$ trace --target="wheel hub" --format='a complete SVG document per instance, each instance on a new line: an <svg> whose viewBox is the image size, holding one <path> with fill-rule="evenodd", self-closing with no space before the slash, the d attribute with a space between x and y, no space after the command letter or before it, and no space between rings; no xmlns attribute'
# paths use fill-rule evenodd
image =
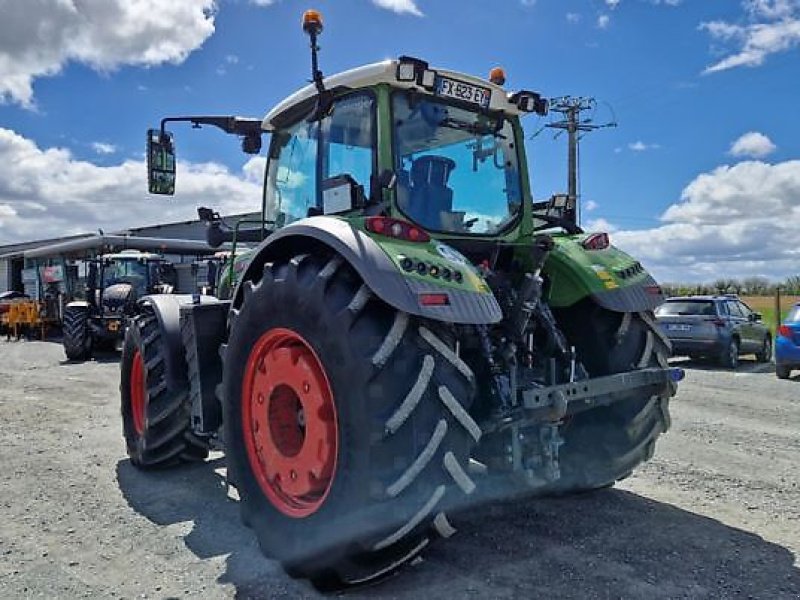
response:
<svg viewBox="0 0 800 600"><path fill-rule="evenodd" d="M321 362L309 344L298 333L285 329L273 329L261 336L252 349L246 369L242 400L244 433L249 462L262 490L273 505L284 514L299 518L312 514L322 505L333 481L338 443L336 412L330 385Z"/></svg>

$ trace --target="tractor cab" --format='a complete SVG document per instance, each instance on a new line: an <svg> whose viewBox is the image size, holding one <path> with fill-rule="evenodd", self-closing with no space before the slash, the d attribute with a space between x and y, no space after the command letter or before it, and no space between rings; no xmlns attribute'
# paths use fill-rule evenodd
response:
<svg viewBox="0 0 800 600"><path fill-rule="evenodd" d="M324 78L316 66L316 37L312 24L305 28L312 36L313 83L282 101L261 120L232 117L170 117L162 120L161 130L150 130L148 137L149 181L152 193L173 193L175 188L175 162L173 137L165 128L168 122L187 121L197 126L209 124L242 136L245 152L260 148L262 134L270 134L262 212L266 233L308 217L322 215L350 218L377 216L390 217L440 237L497 239L517 233L521 224L533 215L520 117L530 113L547 114L548 104L537 92L504 90L505 72L494 68L487 79L433 67L423 60L407 57L372 64Z"/></svg>
<svg viewBox="0 0 800 600"><path fill-rule="evenodd" d="M92 262L89 267L89 288L95 290L95 294L102 298L103 291L115 285L123 284L130 287L138 298L150 293L170 293L176 282L175 266L158 254L145 253L134 250L127 250L119 253L103 255Z"/></svg>
<svg viewBox="0 0 800 600"><path fill-rule="evenodd" d="M432 69L418 59L403 58L358 68L326 79L326 109L319 115L320 96L312 85L287 99L267 115L262 126L273 133L266 182L267 214L270 221L289 223L313 215L385 214L407 221L427 231L454 236L501 236L519 224L523 215L523 199L529 192L519 166L525 163L519 116L527 110L546 111L546 103L534 92L510 95L497 83L454 72Z"/></svg>

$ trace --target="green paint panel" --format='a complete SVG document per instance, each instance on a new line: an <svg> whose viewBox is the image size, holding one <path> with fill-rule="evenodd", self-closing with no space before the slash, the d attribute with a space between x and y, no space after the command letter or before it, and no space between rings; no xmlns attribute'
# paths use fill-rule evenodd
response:
<svg viewBox="0 0 800 600"><path fill-rule="evenodd" d="M363 228L364 219L352 220L353 225L361 230L380 246L396 267L398 271L405 277L447 288L476 293L491 294L490 289L478 271L470 264L468 260L456 250L440 241L433 239L428 243L407 242L369 232ZM448 268L452 273L459 272L463 277L461 284L453 280L447 281L440 275ZM404 259L411 260L415 268L408 270L403 268ZM415 267L423 262L426 266L426 274L420 274ZM430 267L435 267L440 274L437 278L429 273Z"/></svg>
<svg viewBox="0 0 800 600"><path fill-rule="evenodd" d="M588 236L584 234L571 236L565 235L553 236L557 245L545 264L544 272L551 281L549 302L553 306L558 307L569 306L589 295L640 284L649 276L646 270L632 257L612 245L604 250L586 250L580 244Z"/></svg>

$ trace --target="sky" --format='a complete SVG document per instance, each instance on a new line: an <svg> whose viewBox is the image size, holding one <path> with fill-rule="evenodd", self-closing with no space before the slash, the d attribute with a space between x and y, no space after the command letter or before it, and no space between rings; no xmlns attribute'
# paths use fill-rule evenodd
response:
<svg viewBox="0 0 800 600"><path fill-rule="evenodd" d="M617 124L585 135L580 145L582 220L585 229L610 231L613 242L636 257L662 282L689 282L758 275L777 280L800 273L800 167L798 101L800 97L800 0L313 0L0 0L0 245L103 229L107 231L192 218L198 205L213 206L225 213L258 210L264 158L242 155L237 141L215 130L176 126L179 192L172 198L146 195L145 132L167 114L232 114L261 117L276 103L306 83L309 75L308 43L299 26L303 9L317 8L325 18L320 65L326 74L405 54L423 58L433 65L484 76L497 64L506 68L509 89L532 89L548 97L594 97L595 108L582 114L595 125ZM566 139L545 125L557 116L525 118L528 158L536 200L566 189Z"/></svg>

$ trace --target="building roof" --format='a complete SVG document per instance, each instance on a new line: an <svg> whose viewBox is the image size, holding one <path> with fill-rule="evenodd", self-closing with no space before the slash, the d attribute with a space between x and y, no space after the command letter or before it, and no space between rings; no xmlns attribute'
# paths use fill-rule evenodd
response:
<svg viewBox="0 0 800 600"><path fill-rule="evenodd" d="M0 260L16 258L21 258L25 251L43 246L91 237L94 234L83 234L38 240L5 245L0 246Z"/></svg>

